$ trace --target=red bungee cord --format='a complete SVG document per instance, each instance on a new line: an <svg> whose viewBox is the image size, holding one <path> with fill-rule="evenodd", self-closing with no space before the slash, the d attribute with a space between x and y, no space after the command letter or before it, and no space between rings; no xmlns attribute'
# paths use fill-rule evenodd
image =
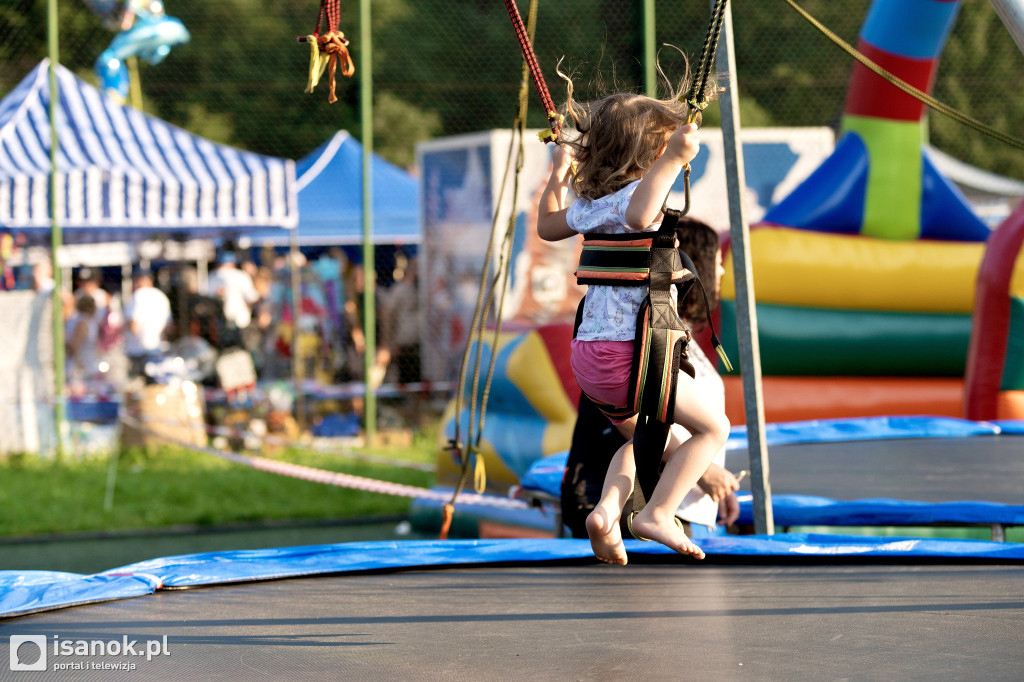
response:
<svg viewBox="0 0 1024 682"><path fill-rule="evenodd" d="M558 141L560 137L561 118L556 109L549 92L531 43L525 26L518 9L515 0L505 0L505 5L510 17L514 29L521 46L524 58L526 62L548 120L551 131L541 134L542 141L547 142Z"/></svg>

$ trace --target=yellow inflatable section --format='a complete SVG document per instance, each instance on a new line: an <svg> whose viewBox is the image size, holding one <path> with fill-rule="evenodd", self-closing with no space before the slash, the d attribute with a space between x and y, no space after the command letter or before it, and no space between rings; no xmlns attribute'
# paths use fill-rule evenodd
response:
<svg viewBox="0 0 1024 682"><path fill-rule="evenodd" d="M977 275L985 243L929 241L924 240L900 241L881 240L860 235L845 235L784 228L757 228L750 235L755 298L758 302L817 308L928 313L970 313L973 309ZM726 259L722 288L722 299L735 300L731 250Z"/></svg>
<svg viewBox="0 0 1024 682"><path fill-rule="evenodd" d="M483 419L483 429L479 441L479 452L486 470L487 487L492 492L504 494L515 485L537 457L553 454L569 448L575 423L578 394L570 395L566 381L556 364L568 365L568 354L571 325L558 325L558 334L553 334L554 325L544 329L502 333L498 339L494 372L486 414L476 411L474 428L478 428ZM457 481L461 470L446 450L439 455L437 472L439 484L450 485ZM442 444L454 435L456 414L453 401L447 407L442 418L443 429ZM469 415L468 403L472 392L470 375L464 394L460 440L468 441ZM491 351L490 337L485 342L478 388L482 394Z"/></svg>

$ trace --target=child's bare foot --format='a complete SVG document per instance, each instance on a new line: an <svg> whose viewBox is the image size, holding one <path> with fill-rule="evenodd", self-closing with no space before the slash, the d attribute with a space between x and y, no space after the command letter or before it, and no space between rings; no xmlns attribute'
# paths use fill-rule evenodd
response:
<svg viewBox="0 0 1024 682"><path fill-rule="evenodd" d="M697 559L705 558L704 552L686 536L680 523L674 515L669 515L663 519L656 519L644 509L631 520L630 527L635 536L641 539L656 541L681 554L690 555Z"/></svg>
<svg viewBox="0 0 1024 682"><path fill-rule="evenodd" d="M613 522L604 508L597 506L588 516L586 520L586 526L594 554L601 561L612 564L627 565L627 556L622 540L617 519Z"/></svg>

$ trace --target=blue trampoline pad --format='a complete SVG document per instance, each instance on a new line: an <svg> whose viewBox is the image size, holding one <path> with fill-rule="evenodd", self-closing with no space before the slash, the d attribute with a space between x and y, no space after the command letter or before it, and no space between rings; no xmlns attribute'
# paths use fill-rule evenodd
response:
<svg viewBox="0 0 1024 682"><path fill-rule="evenodd" d="M1019 435L982 435L967 437L930 438L789 444L769 447L771 493L777 494L817 496L846 501L873 498L942 503L968 500L1009 505L1022 505L1022 482L1024 478L1024 444ZM734 471L750 468L747 450L729 450L726 457L726 467ZM749 491L749 479L742 484Z"/></svg>

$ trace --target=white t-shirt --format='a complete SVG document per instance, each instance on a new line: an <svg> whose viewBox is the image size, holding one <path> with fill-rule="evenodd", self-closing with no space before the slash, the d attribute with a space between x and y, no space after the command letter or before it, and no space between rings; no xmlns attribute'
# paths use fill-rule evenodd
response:
<svg viewBox="0 0 1024 682"><path fill-rule="evenodd" d="M243 329L249 326L251 319L251 305L260 299L251 277L247 272L233 267L220 267L208 276L208 295L218 298L223 301L223 310L225 319L235 324L238 328Z"/></svg>
<svg viewBox="0 0 1024 682"><path fill-rule="evenodd" d="M642 302L648 293L648 286L629 286L589 285L586 293L582 321L575 339L582 341L635 341L636 317ZM639 183L638 180L613 193L596 199L577 198L569 208L565 217L571 229L581 234L597 233L604 234L616 234L636 232L627 226L625 216L630 200ZM644 231L656 230L661 223L655 223Z"/></svg>
<svg viewBox="0 0 1024 682"><path fill-rule="evenodd" d="M161 349L163 331L171 321L171 310L169 300L165 294L157 288L151 286L135 289L124 311L124 316L126 321L125 336L125 353L129 356L139 356L154 353ZM135 331L131 330L133 321L138 327Z"/></svg>
<svg viewBox="0 0 1024 682"><path fill-rule="evenodd" d="M688 346L689 359L695 370L695 381L703 392L706 400L717 410L725 412L725 397L724 384L714 365L706 356L697 342L693 339ZM717 524L718 504L699 487L694 487L684 498L676 514L681 518L693 524L698 524L713 527ZM713 462L724 468L726 452L724 447L713 457ZM672 429L683 438L688 438L689 434L683 426L673 425Z"/></svg>

